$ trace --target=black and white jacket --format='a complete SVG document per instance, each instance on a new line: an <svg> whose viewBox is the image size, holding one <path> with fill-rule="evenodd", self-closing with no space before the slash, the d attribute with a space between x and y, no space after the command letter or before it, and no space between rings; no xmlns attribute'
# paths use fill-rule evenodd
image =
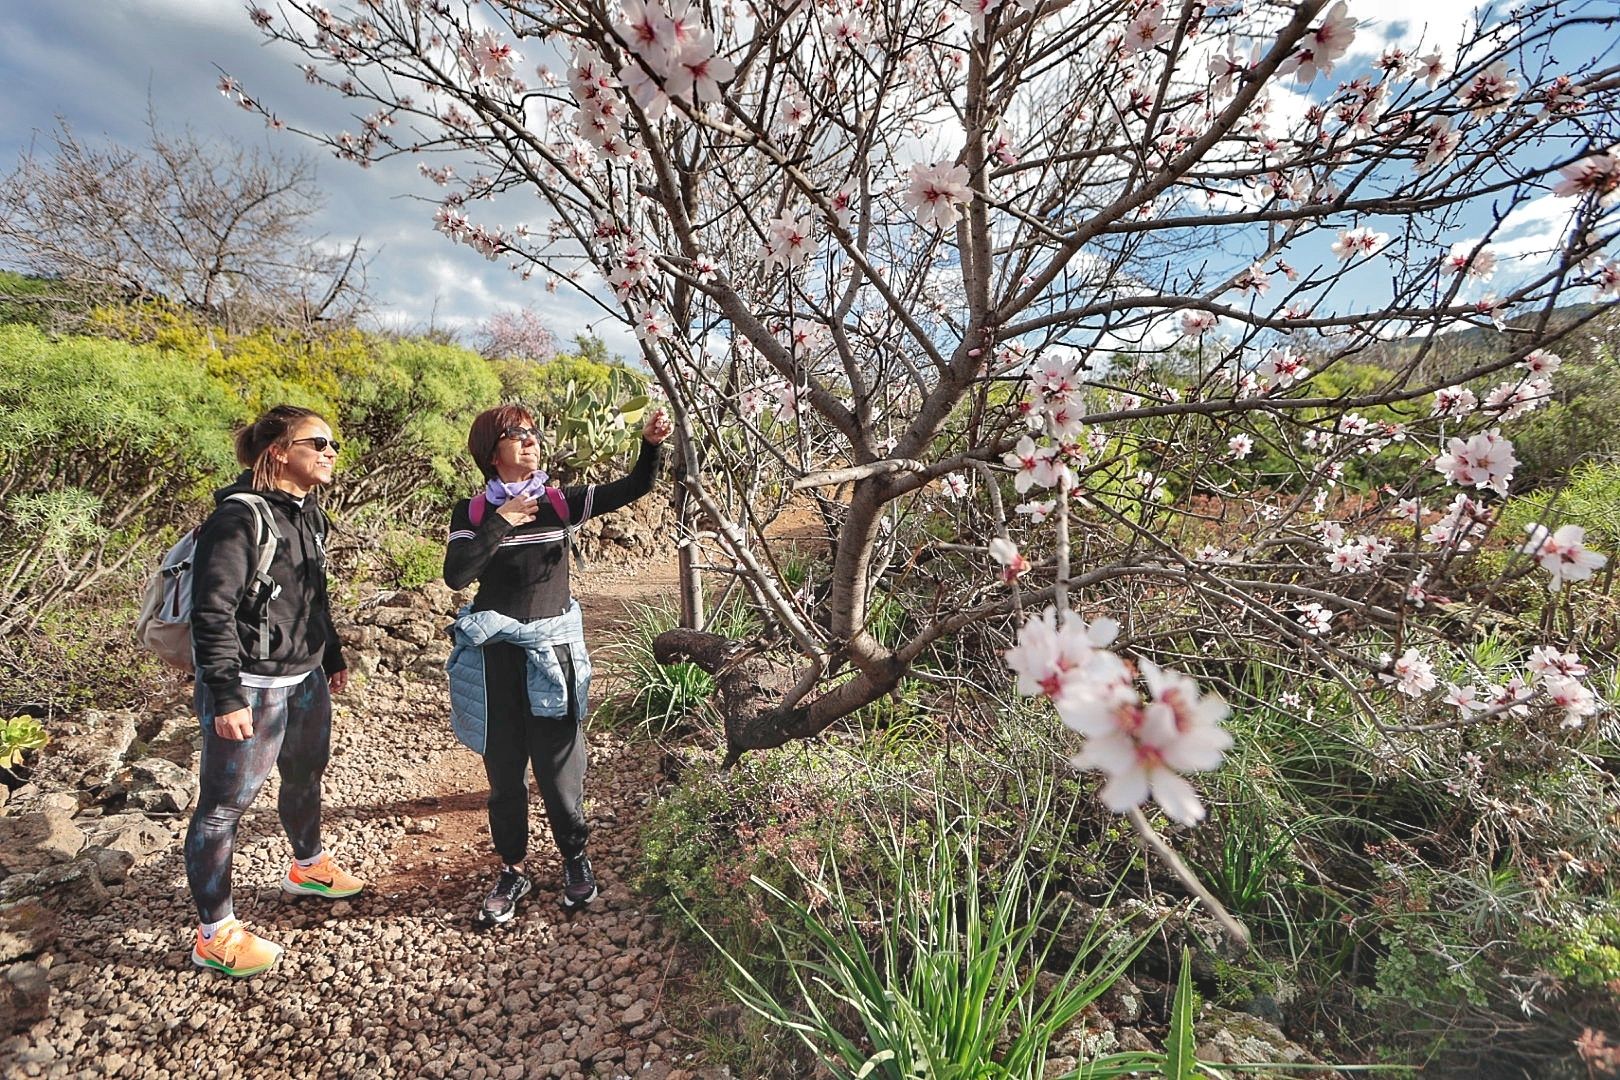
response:
<svg viewBox="0 0 1620 1080"><path fill-rule="evenodd" d="M240 675L289 676L320 668L328 675L347 667L330 613L325 552L326 519L313 492L300 500L281 490L254 490L249 472L244 471L235 482L215 493L216 509L202 527L194 554L191 627L198 674L212 693L216 712L222 714L248 706ZM237 492L249 492L264 498L283 537L268 571L280 590L268 603L269 656L257 659L262 612L254 589L249 588L259 556L259 522L250 506L226 497Z"/></svg>

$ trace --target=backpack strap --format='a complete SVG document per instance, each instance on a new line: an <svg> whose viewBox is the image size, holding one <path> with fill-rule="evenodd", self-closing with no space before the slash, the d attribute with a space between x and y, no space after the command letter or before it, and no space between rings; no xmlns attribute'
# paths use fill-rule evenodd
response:
<svg viewBox="0 0 1620 1080"><path fill-rule="evenodd" d="M284 538L275 522L268 503L259 495L237 492L226 498L241 502L249 506L255 516L258 557L249 585L256 589L256 599L260 607L260 622L258 638L257 659L268 659L270 645L269 622L269 605L282 591L269 572L278 547Z"/></svg>
<svg viewBox="0 0 1620 1080"><path fill-rule="evenodd" d="M583 566L584 559L575 539L575 527L569 524L570 513L566 499L560 487L544 486L543 490L548 502L564 528L565 541L577 564ZM479 527L487 512L489 503L485 494L481 493L469 500L468 511L469 521L475 529Z"/></svg>
<svg viewBox="0 0 1620 1080"><path fill-rule="evenodd" d="M566 501L559 487L546 486L543 490L554 511L565 528L569 525L569 512Z"/></svg>

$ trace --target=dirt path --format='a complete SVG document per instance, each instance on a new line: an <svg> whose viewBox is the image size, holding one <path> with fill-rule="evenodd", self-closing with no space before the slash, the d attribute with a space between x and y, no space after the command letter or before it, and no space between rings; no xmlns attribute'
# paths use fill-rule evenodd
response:
<svg viewBox="0 0 1620 1080"><path fill-rule="evenodd" d="M594 831L591 850L604 893L588 912L570 917L555 903L559 865L537 798L532 804L534 895L511 925L480 933L469 922L490 881L492 863L482 805L487 788L478 759L451 740L442 683L379 676L340 702L326 787L325 844L373 886L350 902L287 898L275 887L289 854L276 817L274 790L265 791L243 821L235 864L236 910L246 923L287 947L281 966L243 982L196 970L188 960L193 919L177 839L160 857L134 870L108 902L69 923L51 954L52 1016L0 1045L0 1074L53 1077L455 1077L459 1078L610 1077L687 1080L706 1074L679 1067L685 1057L659 1011L673 948L628 883L657 778L654 755L598 729L592 731L587 807ZM674 592L672 563L631 569L589 568L576 583L593 643L601 645L635 604ZM611 682L612 654L600 654L596 701Z"/></svg>

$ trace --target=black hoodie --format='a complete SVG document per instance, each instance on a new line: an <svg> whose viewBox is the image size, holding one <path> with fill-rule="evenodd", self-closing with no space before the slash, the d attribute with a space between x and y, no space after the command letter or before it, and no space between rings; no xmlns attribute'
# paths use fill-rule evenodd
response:
<svg viewBox="0 0 1620 1080"><path fill-rule="evenodd" d="M235 482L215 493L216 509L202 527L194 554L191 627L199 676L211 691L217 716L247 707L247 698L239 678L243 672L265 676L292 675L321 668L328 676L346 667L330 613L325 570L325 519L312 492L301 501L281 490L254 490L249 472L244 471ZM283 536L268 572L281 589L268 606L268 658L257 659L262 612L249 587L258 559L258 522L252 507L226 497L242 491L264 497Z"/></svg>

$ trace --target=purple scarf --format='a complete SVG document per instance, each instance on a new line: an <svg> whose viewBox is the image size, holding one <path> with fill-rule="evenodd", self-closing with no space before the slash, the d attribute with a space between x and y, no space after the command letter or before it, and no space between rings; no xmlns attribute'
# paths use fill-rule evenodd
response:
<svg viewBox="0 0 1620 1080"><path fill-rule="evenodd" d="M491 507L498 507L511 498L532 497L538 499L542 497L548 474L542 470L536 470L523 480L512 483L502 482L498 476L490 479L487 484L484 493L487 504Z"/></svg>

